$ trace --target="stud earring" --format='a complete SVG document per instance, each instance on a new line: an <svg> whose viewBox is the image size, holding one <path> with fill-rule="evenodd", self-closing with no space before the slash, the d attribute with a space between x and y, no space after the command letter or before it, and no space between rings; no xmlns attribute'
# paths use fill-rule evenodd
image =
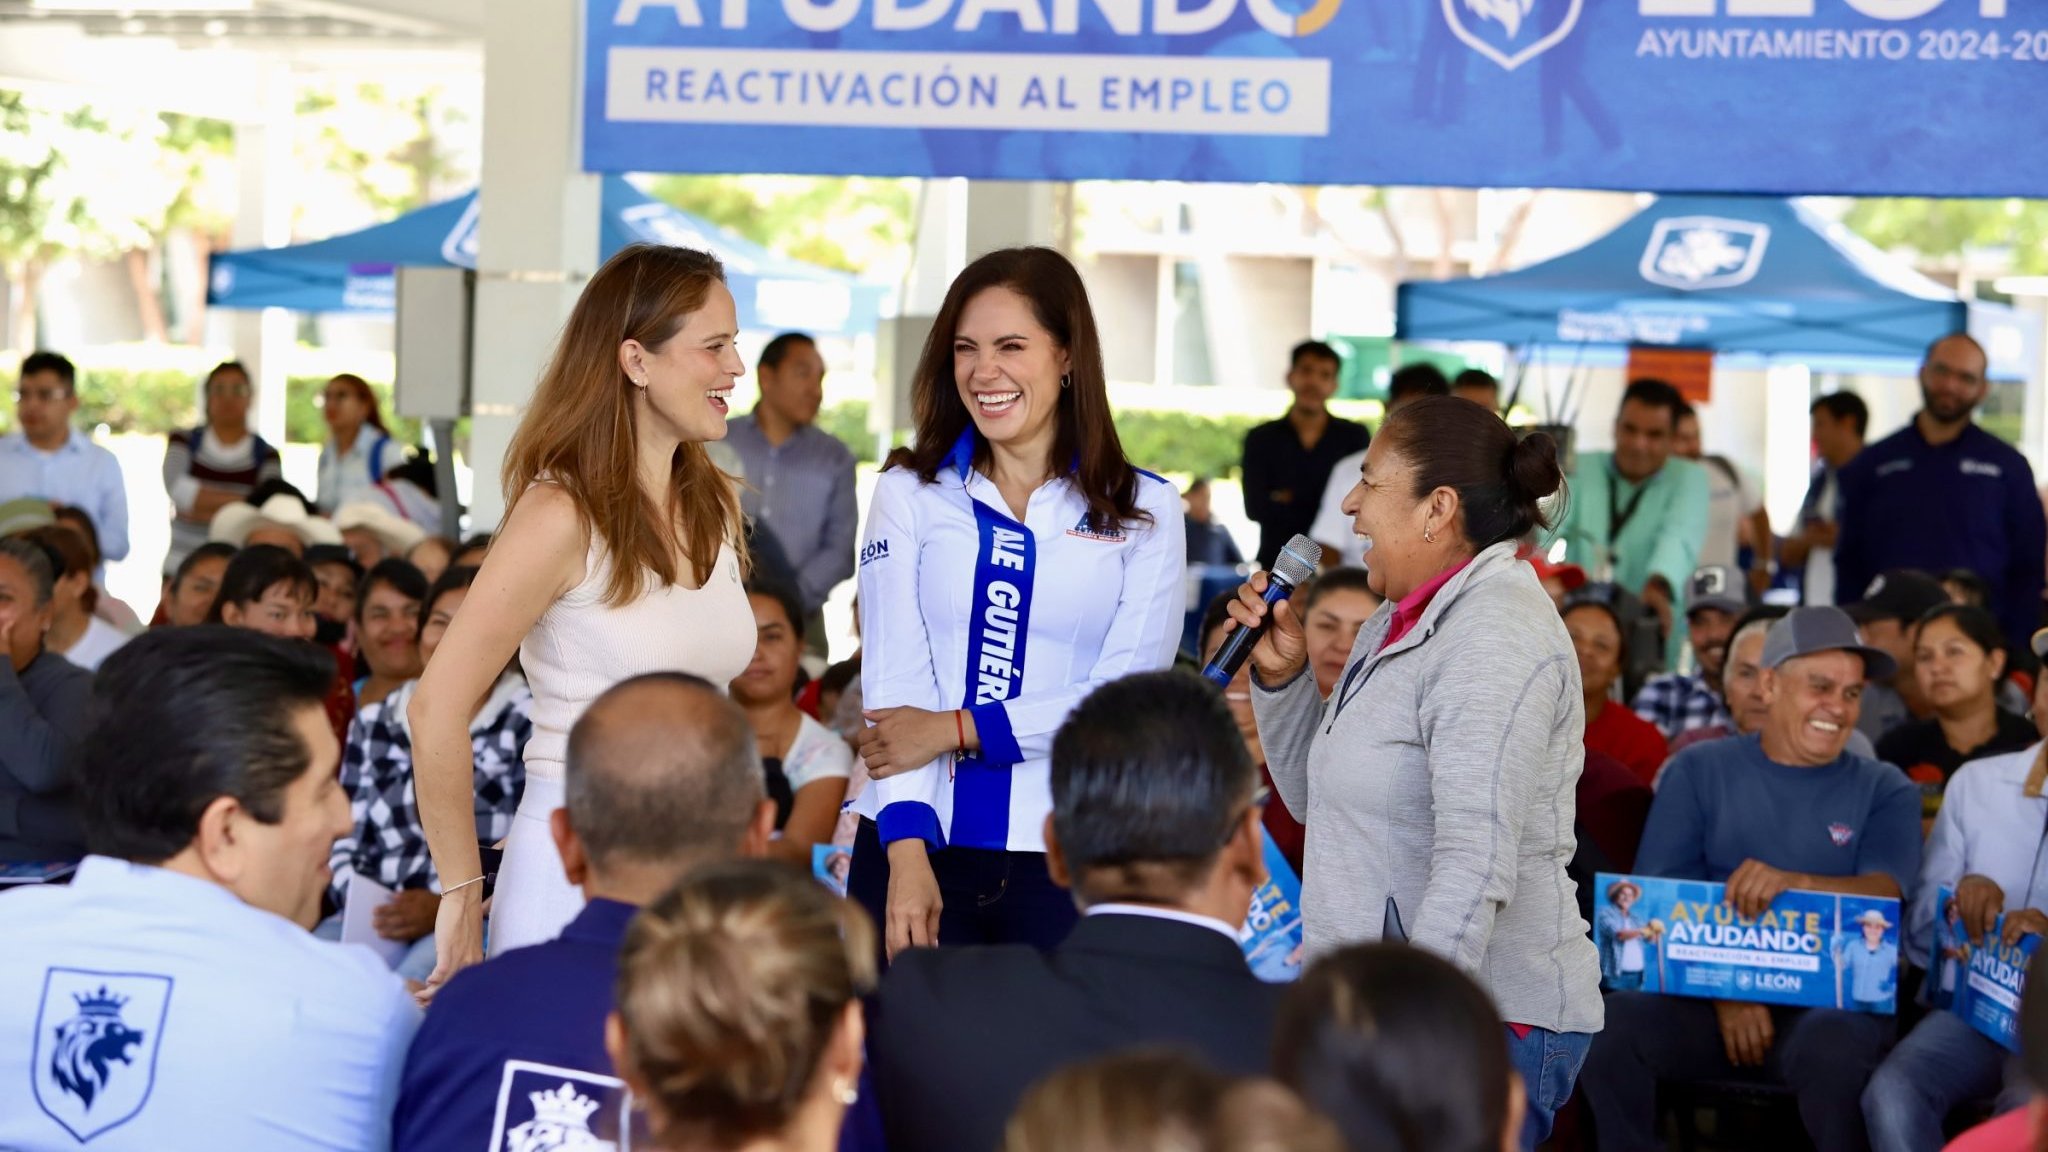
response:
<svg viewBox="0 0 2048 1152"><path fill-rule="evenodd" d="M836 1078L833 1087L833 1095L836 1101L843 1106L850 1107L858 1101L859 1095L857 1086L842 1078Z"/></svg>

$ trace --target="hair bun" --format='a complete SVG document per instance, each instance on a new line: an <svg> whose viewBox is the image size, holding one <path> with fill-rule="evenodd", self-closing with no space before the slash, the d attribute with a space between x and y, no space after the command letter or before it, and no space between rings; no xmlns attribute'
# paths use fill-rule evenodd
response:
<svg viewBox="0 0 2048 1152"><path fill-rule="evenodd" d="M1532 431L1518 439L1509 457L1507 469L1507 480L1517 496L1529 502L1541 501L1560 491L1564 478L1558 458L1559 443L1545 431Z"/></svg>

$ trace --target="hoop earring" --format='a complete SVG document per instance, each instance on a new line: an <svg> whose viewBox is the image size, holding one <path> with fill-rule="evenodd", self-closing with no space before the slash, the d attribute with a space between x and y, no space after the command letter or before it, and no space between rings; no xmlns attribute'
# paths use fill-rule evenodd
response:
<svg viewBox="0 0 2048 1152"><path fill-rule="evenodd" d="M1071 377L1067 374L1063 374L1061 378L1060 385L1062 390L1070 389L1071 384Z"/></svg>
<svg viewBox="0 0 2048 1152"><path fill-rule="evenodd" d="M1426 543L1434 543L1435 539L1433 532L1425 528L1424 537Z"/></svg>

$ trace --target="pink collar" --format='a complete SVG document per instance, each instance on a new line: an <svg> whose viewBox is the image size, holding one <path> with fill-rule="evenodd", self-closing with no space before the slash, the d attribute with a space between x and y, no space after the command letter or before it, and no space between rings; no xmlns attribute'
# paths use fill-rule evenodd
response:
<svg viewBox="0 0 2048 1152"><path fill-rule="evenodd" d="M1381 646L1382 650L1396 643L1412 631L1442 587L1470 564L1477 557L1472 557L1441 572L1398 602L1387 634Z"/></svg>

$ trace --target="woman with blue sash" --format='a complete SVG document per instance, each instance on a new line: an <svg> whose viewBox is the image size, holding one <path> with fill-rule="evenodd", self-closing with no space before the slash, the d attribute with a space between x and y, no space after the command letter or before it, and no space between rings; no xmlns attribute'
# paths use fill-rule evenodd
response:
<svg viewBox="0 0 2048 1152"><path fill-rule="evenodd" d="M1113 424L1095 321L1081 279L1069 261L1047 248L1019 248L983 255L953 281L912 379L916 442L892 454L873 494L859 571L866 728L855 739L872 781L853 804L862 817L848 889L883 924L889 955L911 946L980 943L1058 944L1078 916L1070 894L1050 880L1044 833L1051 806L1049 753L1054 734L1074 706L1101 682L1171 665L1184 619L1184 528L1177 489L1126 461Z"/></svg>

